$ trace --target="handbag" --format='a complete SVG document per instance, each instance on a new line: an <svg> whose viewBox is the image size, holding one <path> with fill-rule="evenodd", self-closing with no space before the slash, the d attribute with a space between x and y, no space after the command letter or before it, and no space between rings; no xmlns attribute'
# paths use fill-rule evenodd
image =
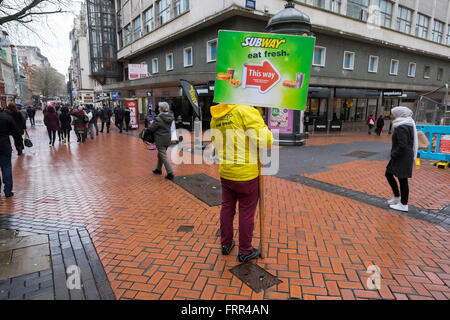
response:
<svg viewBox="0 0 450 320"><path fill-rule="evenodd" d="M29 148L33 147L33 144L29 137L28 133L25 129L26 138L24 140L24 145Z"/></svg>
<svg viewBox="0 0 450 320"><path fill-rule="evenodd" d="M153 133L147 128L144 128L139 135L139 139L140 137L142 139L144 143L148 143L152 144L155 142L155 138Z"/></svg>

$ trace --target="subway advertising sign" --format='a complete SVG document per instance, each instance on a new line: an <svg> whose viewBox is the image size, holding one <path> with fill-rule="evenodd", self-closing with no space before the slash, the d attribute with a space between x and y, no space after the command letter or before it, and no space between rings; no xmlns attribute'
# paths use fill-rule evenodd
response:
<svg viewBox="0 0 450 320"><path fill-rule="evenodd" d="M304 110L306 105L313 54L315 42L315 38L290 35L227 31L219 31L217 66L214 101L219 103L238 104L266 107L282 107L288 109Z"/></svg>

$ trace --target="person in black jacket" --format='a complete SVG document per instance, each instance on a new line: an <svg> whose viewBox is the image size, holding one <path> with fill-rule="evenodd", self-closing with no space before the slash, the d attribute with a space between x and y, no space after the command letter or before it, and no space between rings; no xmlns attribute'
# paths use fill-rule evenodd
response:
<svg viewBox="0 0 450 320"><path fill-rule="evenodd" d="M101 111L100 115L102 122L102 127L100 131L102 133L103 133L105 124L106 124L107 132L108 134L110 130L111 119L112 115L112 111L105 105L104 105Z"/></svg>
<svg viewBox="0 0 450 320"><path fill-rule="evenodd" d="M418 146L418 136L414 120L412 118L413 113L409 108L400 106L392 109L392 115L391 115L394 131L392 138L392 142L391 159L386 170L386 177L394 193L394 198L388 201L388 203L392 209L405 212L408 212L409 191L408 178L412 178L413 165L417 156ZM400 185L400 191L399 193L397 182L394 176L398 178Z"/></svg>
<svg viewBox="0 0 450 320"><path fill-rule="evenodd" d="M72 129L71 124L72 119L69 113L69 109L67 107L63 107L61 110L61 115L59 116L61 127L62 135L63 139L63 143L67 143L70 144L70 133Z"/></svg>
<svg viewBox="0 0 450 320"><path fill-rule="evenodd" d="M376 125L376 129L375 131L378 136L380 136L382 131L384 127L384 120L382 115L381 114L377 120Z"/></svg>
<svg viewBox="0 0 450 320"><path fill-rule="evenodd" d="M35 108L32 106L28 106L27 111L30 122L31 127L32 126L35 126L35 120L36 108Z"/></svg>
<svg viewBox="0 0 450 320"><path fill-rule="evenodd" d="M23 139L24 131L26 128L26 121L19 110L14 102L10 102L7 107L6 112L10 115L11 115L14 121L16 126L19 130L20 134L20 139L15 140L15 147L17 151L19 156L23 154L24 146Z"/></svg>
<svg viewBox="0 0 450 320"><path fill-rule="evenodd" d="M116 127L120 130L120 133L122 133L123 131L124 110L119 106L116 106L115 110L114 108L115 122Z"/></svg>
<svg viewBox="0 0 450 320"><path fill-rule="evenodd" d="M12 149L9 136L13 136L14 141L18 141L22 139L19 129L16 125L12 117L7 113L2 111L0 114L0 166L2 177L0 180L0 189L3 179L4 189L4 193L7 198L12 197L14 194L12 190L13 188L12 163L11 162Z"/></svg>
<svg viewBox="0 0 450 320"><path fill-rule="evenodd" d="M124 116L126 128L126 132L128 132L130 124L131 118L131 110L127 107L126 106L124 114L125 112L125 115Z"/></svg>

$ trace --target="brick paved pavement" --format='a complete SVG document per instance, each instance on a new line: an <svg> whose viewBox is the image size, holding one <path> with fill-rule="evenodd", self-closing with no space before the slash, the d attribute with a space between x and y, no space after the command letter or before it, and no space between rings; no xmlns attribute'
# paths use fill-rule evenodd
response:
<svg viewBox="0 0 450 320"><path fill-rule="evenodd" d="M347 198L275 177L266 177L266 232L267 258L255 261L262 267L279 278L282 283L257 294L230 273L229 269L237 265L237 248L228 256L221 256L217 236L219 207L210 207L173 183L150 173L156 162L156 152L147 150L138 139L113 132L81 145L49 147L44 127L38 126L31 130L35 155L28 149L25 156L18 159L13 156L16 197L0 200L0 214L83 223L91 237L116 297L122 299L389 299L450 299L450 233L446 228L375 207ZM218 179L217 166L193 165L174 165L176 175L203 173ZM366 268L374 263L381 268L381 290L368 290ZM177 232L180 226L195 226L191 232ZM259 244L259 233L256 229L254 243Z"/></svg>

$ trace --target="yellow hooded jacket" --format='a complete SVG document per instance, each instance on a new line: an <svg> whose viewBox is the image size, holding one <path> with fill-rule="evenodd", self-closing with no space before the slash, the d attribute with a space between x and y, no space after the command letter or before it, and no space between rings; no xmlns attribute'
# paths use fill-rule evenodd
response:
<svg viewBox="0 0 450 320"><path fill-rule="evenodd" d="M211 107L212 121L211 119L212 140L218 153L220 164L219 175L225 179L235 181L247 181L255 179L259 176L258 154L257 148L270 148L273 142L273 138L272 134L264 122L260 113L253 107L245 105L236 105L221 104Z"/></svg>

